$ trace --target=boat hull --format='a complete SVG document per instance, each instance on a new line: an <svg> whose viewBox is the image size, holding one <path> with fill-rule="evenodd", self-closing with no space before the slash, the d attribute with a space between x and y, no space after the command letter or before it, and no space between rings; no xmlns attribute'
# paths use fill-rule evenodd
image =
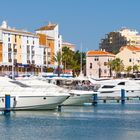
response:
<svg viewBox="0 0 140 140"><path fill-rule="evenodd" d="M11 106L10 107L11 110L49 110L57 108L58 104L59 105L66 100L69 96L65 95L67 96L21 96L15 97L17 96L11 96L10 101ZM4 96L2 97L0 97L0 110L4 110L5 108L5 100Z"/></svg>
<svg viewBox="0 0 140 140"><path fill-rule="evenodd" d="M72 106L73 105L83 105L85 103L91 102L90 101L93 96L94 92L92 91L82 91L72 90L70 93L71 95L67 100L62 103L62 105Z"/></svg>

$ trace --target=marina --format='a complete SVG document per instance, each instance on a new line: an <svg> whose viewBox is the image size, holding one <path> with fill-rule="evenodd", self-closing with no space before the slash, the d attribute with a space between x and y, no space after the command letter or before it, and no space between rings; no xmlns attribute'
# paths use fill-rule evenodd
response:
<svg viewBox="0 0 140 140"><path fill-rule="evenodd" d="M24 111L12 112L10 116L6 116L0 115L0 126L1 132L0 130L1 139L19 140L24 140L28 139L33 140L40 140L38 139L45 140L47 139L52 140L75 140L79 139L84 140L86 139L91 140L95 139L102 140L139 140L140 135L139 130L140 132L140 118L139 120L140 112L140 102L134 103L128 103L124 105L116 103L101 104L95 107L96 106L63 106L61 113L56 110L50 111Z"/></svg>

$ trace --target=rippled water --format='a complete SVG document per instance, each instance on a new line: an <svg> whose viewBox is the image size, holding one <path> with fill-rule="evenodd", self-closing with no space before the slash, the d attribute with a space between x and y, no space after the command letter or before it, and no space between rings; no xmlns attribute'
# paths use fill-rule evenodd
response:
<svg viewBox="0 0 140 140"><path fill-rule="evenodd" d="M127 104L123 105L119 104L100 104L95 107L91 106L77 107L62 107L62 112L54 111L28 111L11 113L11 116L6 116L0 115L0 140L79 140L135 140L140 140L140 104Z"/></svg>

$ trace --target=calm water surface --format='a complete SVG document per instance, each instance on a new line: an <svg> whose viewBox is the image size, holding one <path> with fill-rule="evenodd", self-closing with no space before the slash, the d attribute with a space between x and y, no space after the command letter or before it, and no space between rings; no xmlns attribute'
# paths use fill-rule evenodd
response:
<svg viewBox="0 0 140 140"><path fill-rule="evenodd" d="M140 104L127 104L123 105L119 104L100 104L96 107L91 106L77 107L62 107L62 112L54 111L28 111L11 113L11 116L6 116L0 115L0 140L140 140Z"/></svg>

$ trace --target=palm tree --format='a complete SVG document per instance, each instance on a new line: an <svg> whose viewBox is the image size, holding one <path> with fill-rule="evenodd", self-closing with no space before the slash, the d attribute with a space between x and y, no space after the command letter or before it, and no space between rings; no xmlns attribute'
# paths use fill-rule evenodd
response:
<svg viewBox="0 0 140 140"><path fill-rule="evenodd" d="M77 60L71 59L71 67L73 71L73 76L74 78L77 74L77 73L80 69L80 65L79 65Z"/></svg>
<svg viewBox="0 0 140 140"><path fill-rule="evenodd" d="M109 68L109 74L111 78L112 76L112 60L110 60L107 64L107 65Z"/></svg>
<svg viewBox="0 0 140 140"><path fill-rule="evenodd" d="M111 70L112 70L116 72L116 77L118 77L121 71L122 72L124 68L124 66L122 62L123 61L119 59L121 58L117 58L113 60L109 63L111 63L110 66Z"/></svg>
<svg viewBox="0 0 140 140"><path fill-rule="evenodd" d="M136 70L136 73L139 69L139 66L138 65L134 65L133 68L134 73Z"/></svg>
<svg viewBox="0 0 140 140"><path fill-rule="evenodd" d="M58 75L59 78L60 74L60 67L62 60L62 54L59 50L55 56L54 60L58 63L57 69Z"/></svg>
<svg viewBox="0 0 140 140"><path fill-rule="evenodd" d="M136 78L138 76L139 66L138 65L134 65L133 68L133 72L136 72Z"/></svg>
<svg viewBox="0 0 140 140"><path fill-rule="evenodd" d="M128 78L130 75L131 70L132 72L132 66L128 66L126 69L127 74Z"/></svg>
<svg viewBox="0 0 140 140"><path fill-rule="evenodd" d="M63 47L62 52L62 62L64 66L64 69L66 69L70 67L70 61L74 54L74 52L67 47Z"/></svg>

